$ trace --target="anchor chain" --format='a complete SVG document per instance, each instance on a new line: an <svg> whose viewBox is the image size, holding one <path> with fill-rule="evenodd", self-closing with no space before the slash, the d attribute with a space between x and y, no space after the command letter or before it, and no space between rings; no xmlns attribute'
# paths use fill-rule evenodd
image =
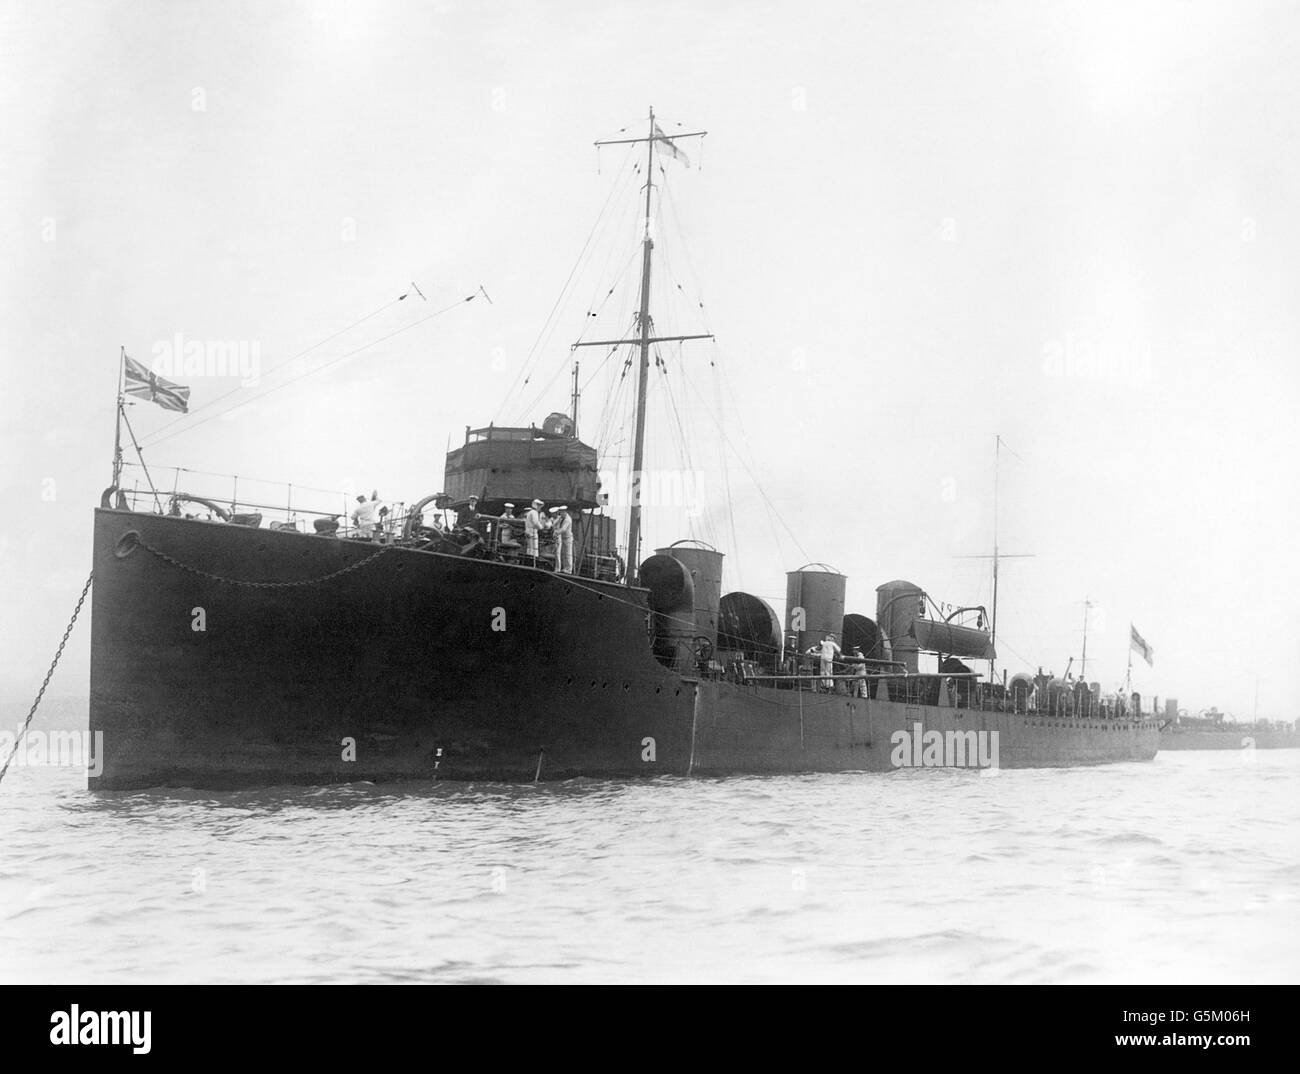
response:
<svg viewBox="0 0 1300 1074"><path fill-rule="evenodd" d="M360 569L389 551L393 547L387 544L365 558L331 573L314 579L278 582L253 581L229 578L197 568L182 562L162 550L154 548L137 535L133 543L174 567L178 569L212 581L238 586L260 589L276 589L297 588L321 584Z"/></svg>
<svg viewBox="0 0 1300 1074"><path fill-rule="evenodd" d="M34 716L63 653L66 645L92 584L94 575L93 569L87 579L51 664L46 673L37 695L26 717L21 730L8 757L0 769L0 782L2 782L18 750Z"/></svg>

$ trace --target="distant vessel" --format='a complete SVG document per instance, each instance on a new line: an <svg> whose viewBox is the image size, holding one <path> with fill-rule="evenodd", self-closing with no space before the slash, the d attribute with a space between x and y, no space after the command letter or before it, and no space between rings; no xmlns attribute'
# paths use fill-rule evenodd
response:
<svg viewBox="0 0 1300 1074"><path fill-rule="evenodd" d="M787 573L785 621L758 595L723 591L723 553L699 541L679 541L641 557L647 381L654 344L708 336L660 336L651 317L651 199L657 154L682 157L678 142L704 132L666 136L651 111L646 137L614 140L646 146L646 227L641 242L640 302L631 336L582 344L625 349L637 365L631 495L626 542L605 508L596 449L577 438L576 377L573 414L553 413L541 426L476 428L446 458L444 488L355 532L320 510L309 533L295 522L305 509L155 491L144 501L122 487L120 438L112 483L95 514L90 728L103 733L103 771L89 786L110 789L163 785L213 787L362 780L518 780L696 774L888 771L903 767L1055 767L1153 759L1158 743L1157 722L1140 714L1140 699L1103 699L1086 684L1024 674L987 682L966 663L996 659L996 608L942 606L922 587L900 579L878 586L874 619L845 607L846 575L819 563ZM573 512L572 572L541 535L537 547L507 507L536 501ZM210 517L185 517L195 503ZM436 524L452 510L459 523Z"/></svg>
<svg viewBox="0 0 1300 1074"><path fill-rule="evenodd" d="M1179 712L1174 700L1160 729L1159 749L1172 751L1195 750L1285 749L1300 748L1300 735L1293 724L1254 719L1249 722L1240 723L1230 719L1215 707L1194 716Z"/></svg>

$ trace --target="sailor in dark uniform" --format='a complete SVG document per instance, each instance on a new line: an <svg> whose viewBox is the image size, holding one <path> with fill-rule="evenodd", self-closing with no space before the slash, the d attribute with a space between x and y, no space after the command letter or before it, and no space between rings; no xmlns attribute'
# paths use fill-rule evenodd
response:
<svg viewBox="0 0 1300 1074"><path fill-rule="evenodd" d="M851 651L851 658L848 662L852 663L854 677L852 695L862 698L868 697L867 663L860 647L854 646Z"/></svg>
<svg viewBox="0 0 1300 1074"><path fill-rule="evenodd" d="M457 514L456 524L457 528L464 528L470 526L478 517L477 507L478 501L478 496L470 496L467 505L459 510Z"/></svg>

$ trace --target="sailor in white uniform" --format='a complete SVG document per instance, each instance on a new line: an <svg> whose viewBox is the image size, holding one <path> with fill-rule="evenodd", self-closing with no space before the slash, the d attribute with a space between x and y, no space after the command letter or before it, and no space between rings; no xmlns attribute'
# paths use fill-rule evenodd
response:
<svg viewBox="0 0 1300 1074"><path fill-rule="evenodd" d="M515 538L517 528L512 524L516 517L514 513L515 505L507 502L504 506L504 510L497 525L497 541L498 547L515 550L520 547L518 542Z"/></svg>
<svg viewBox="0 0 1300 1074"><path fill-rule="evenodd" d="M811 654L820 655L820 671L823 676L833 676L834 658L842 652L833 633L828 633L820 644L813 646L807 651ZM829 692L834 690L834 678L826 678L822 680L822 687Z"/></svg>
<svg viewBox="0 0 1300 1074"><path fill-rule="evenodd" d="M525 546L525 554L531 557L537 557L538 553L539 534L549 526L542 513L543 501L539 499L534 499L524 518Z"/></svg>
<svg viewBox="0 0 1300 1074"><path fill-rule="evenodd" d="M372 499L367 501L363 495L357 495L358 506L353 512L351 517L358 536L369 538L374 534L375 528L380 519L381 507L376 495L372 495Z"/></svg>
<svg viewBox="0 0 1300 1074"><path fill-rule="evenodd" d="M556 570L566 573L573 573L574 557L573 523L566 506L558 506L553 509L554 517L550 521L550 527L555 536L555 558Z"/></svg>

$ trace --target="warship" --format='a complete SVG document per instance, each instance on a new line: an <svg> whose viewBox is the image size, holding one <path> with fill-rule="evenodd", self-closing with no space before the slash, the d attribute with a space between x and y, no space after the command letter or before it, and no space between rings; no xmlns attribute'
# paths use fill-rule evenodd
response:
<svg viewBox="0 0 1300 1074"><path fill-rule="evenodd" d="M1248 722L1240 722L1213 706L1194 715L1179 709L1176 700L1166 702L1165 718L1160 725L1160 749L1170 751L1281 749L1300 749L1300 739L1295 724L1277 720L1260 720L1257 711Z"/></svg>
<svg viewBox="0 0 1300 1074"><path fill-rule="evenodd" d="M891 771L920 765L999 770L1152 760L1161 736L1137 695L1105 696L1092 684L1027 673L996 675L996 548L993 607L952 605L902 578L879 584L871 615L846 607L846 574L817 562L788 571L782 616L763 597L723 587L725 553L696 538L642 549L648 378L656 345L711 336L660 334L651 313L655 164L685 156L682 143L705 132L665 135L651 109L645 136L608 140L645 156L639 303L626 338L580 342L626 355L635 397L626 534L611 510L597 449L578 438L576 372L572 412L553 412L539 424L467 427L463 442L447 452L441 488L385 509L364 497L352 512L250 502L186 490L125 488L121 439L126 394L186 412L186 390L124 358L113 479L95 512L89 730L102 733L102 768L88 783L101 791L168 785L213 788L353 781L505 780Z"/></svg>

